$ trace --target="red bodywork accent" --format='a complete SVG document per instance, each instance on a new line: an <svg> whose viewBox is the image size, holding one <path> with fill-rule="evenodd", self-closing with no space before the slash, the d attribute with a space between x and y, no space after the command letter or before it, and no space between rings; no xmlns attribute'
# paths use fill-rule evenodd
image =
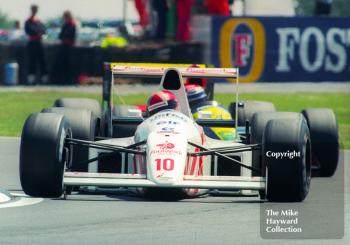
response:
<svg viewBox="0 0 350 245"><path fill-rule="evenodd" d="M140 104L138 105L134 105L143 112L146 112L147 105L145 104Z"/></svg>

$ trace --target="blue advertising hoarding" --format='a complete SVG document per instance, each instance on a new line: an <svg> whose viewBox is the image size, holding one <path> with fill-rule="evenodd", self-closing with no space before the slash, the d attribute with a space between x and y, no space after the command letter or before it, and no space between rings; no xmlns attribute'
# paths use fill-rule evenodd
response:
<svg viewBox="0 0 350 245"><path fill-rule="evenodd" d="M211 62L218 67L240 67L241 82L272 81L350 81L350 18L339 18L271 17L241 18L214 16L212 20L211 53Z"/></svg>

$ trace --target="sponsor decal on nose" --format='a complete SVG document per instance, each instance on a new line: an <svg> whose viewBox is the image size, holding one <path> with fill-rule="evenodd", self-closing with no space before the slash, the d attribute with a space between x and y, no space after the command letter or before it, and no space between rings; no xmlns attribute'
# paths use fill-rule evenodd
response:
<svg viewBox="0 0 350 245"><path fill-rule="evenodd" d="M169 142L164 142L166 143L157 144L156 146L162 149L172 149L176 146L174 144Z"/></svg>
<svg viewBox="0 0 350 245"><path fill-rule="evenodd" d="M155 149L151 150L150 155L156 154L161 155L182 155L182 154L181 150L177 150L173 148L175 148L175 144L174 144L170 142L166 141L167 142L157 144L156 147L159 149Z"/></svg>

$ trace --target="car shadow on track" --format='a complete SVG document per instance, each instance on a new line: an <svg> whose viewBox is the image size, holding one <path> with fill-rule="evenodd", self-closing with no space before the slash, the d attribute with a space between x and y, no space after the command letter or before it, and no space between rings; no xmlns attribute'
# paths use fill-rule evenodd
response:
<svg viewBox="0 0 350 245"><path fill-rule="evenodd" d="M124 193L120 194L99 192L95 194L79 193L73 193L72 195L68 195L66 199L62 198L51 199L53 200L68 201L82 201L97 202L109 202L113 201L118 202L143 202L162 203L166 202L186 204L200 203L205 204L212 204L216 203L221 204L225 203L244 204L259 204L264 202L256 196L251 197L247 197L240 195L216 195L214 196L210 195L206 195L198 197L191 198L173 199L150 199L131 193Z"/></svg>

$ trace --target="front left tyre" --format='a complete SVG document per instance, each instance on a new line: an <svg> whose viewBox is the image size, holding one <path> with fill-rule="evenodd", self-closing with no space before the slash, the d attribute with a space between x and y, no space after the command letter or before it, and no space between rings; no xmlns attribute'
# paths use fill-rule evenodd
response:
<svg viewBox="0 0 350 245"><path fill-rule="evenodd" d="M311 176L311 146L310 135L306 120L302 115L298 118L290 119L276 119L270 120L267 124L263 134L262 153L263 153L262 162L263 166L266 170L265 177L266 175L266 197L268 201L277 202L300 202L304 200L309 191Z"/></svg>
<svg viewBox="0 0 350 245"><path fill-rule="evenodd" d="M138 125L130 124L122 124L114 123L113 126L113 138L117 138L130 137L134 136L135 133ZM130 105L115 105L113 109L113 116L119 118L141 118L142 120L142 117L134 115L130 116L130 110L138 110L137 107Z"/></svg>
<svg viewBox="0 0 350 245"><path fill-rule="evenodd" d="M32 113L27 119L24 125L22 132L20 150L20 181L24 192L30 196L41 197L48 197L53 198L62 196L63 191L63 177L65 165L70 163L70 151L65 145L65 139L72 137L71 129L67 120L63 115L52 113Z"/></svg>

